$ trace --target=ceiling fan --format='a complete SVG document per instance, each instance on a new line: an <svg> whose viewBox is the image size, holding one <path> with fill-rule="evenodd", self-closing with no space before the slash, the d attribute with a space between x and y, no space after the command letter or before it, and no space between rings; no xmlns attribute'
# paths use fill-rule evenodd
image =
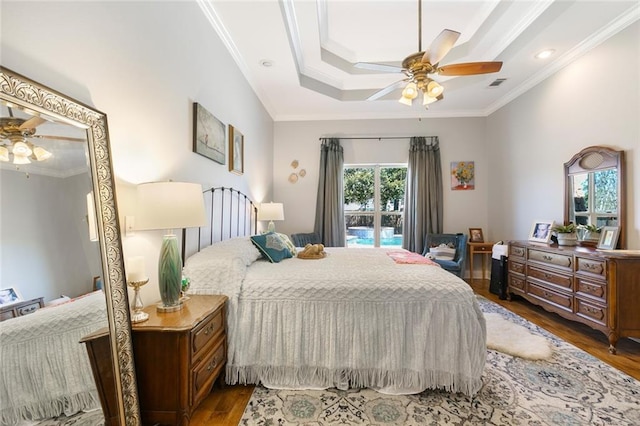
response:
<svg viewBox="0 0 640 426"><path fill-rule="evenodd" d="M439 66L440 62L452 48L459 37L460 33L446 28L439 34L426 51L422 51L422 0L418 0L418 52L411 54L403 60L402 67L376 63L360 62L353 64L356 68L387 72L404 73L407 78L398 81L376 92L367 98L367 100L374 100L382 97L403 86L402 96L398 102L411 106L414 99L418 96L419 92L423 92L423 105L428 108L428 105L442 99L444 88L429 76L433 74L448 76L463 76L492 73L500 71L503 62L477 62L461 63Z"/></svg>
<svg viewBox="0 0 640 426"><path fill-rule="evenodd" d="M53 154L42 147L33 144L28 138L56 139L61 140L79 142L84 142L84 139L61 136L45 135L36 135L36 127L48 120L38 116L36 116L26 119L15 117L11 108L7 106L9 113L9 117L0 117L0 161L5 162L10 162L9 153L13 154L13 164L22 165L31 163L31 160L40 161L44 161L53 157Z"/></svg>

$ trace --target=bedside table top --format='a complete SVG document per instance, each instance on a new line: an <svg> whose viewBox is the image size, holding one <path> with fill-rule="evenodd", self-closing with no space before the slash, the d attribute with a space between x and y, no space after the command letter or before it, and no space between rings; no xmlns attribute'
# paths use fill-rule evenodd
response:
<svg viewBox="0 0 640 426"><path fill-rule="evenodd" d="M223 295L190 295L188 300L185 301L183 308L178 311L172 312L157 312L155 303L144 308L144 312L149 313L149 319L143 322L132 324L132 330L145 330L149 329L170 331L189 330L196 324L225 304L228 298Z"/></svg>
<svg viewBox="0 0 640 426"><path fill-rule="evenodd" d="M495 242L467 242L468 246L475 251L479 252L484 251L492 251L494 243Z"/></svg>

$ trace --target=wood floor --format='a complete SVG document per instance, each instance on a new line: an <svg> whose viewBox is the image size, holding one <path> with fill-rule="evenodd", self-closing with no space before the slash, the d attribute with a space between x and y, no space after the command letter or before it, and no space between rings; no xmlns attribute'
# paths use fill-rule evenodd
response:
<svg viewBox="0 0 640 426"><path fill-rule="evenodd" d="M640 381L640 343L627 339L621 339L617 345L617 355L613 355L608 352L608 341L604 334L581 324L565 320L559 316L548 312L523 300L504 301L488 291L489 280L474 280L473 288L475 292L495 302L570 343L589 353L595 357L635 378ZM253 391L253 386L226 386L222 388L216 387L199 407L192 417L191 426L208 426L212 425L221 426L237 426Z"/></svg>

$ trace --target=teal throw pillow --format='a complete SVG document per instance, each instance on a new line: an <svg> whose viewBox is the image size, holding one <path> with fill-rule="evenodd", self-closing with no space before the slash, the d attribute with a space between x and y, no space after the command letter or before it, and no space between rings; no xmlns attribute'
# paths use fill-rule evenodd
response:
<svg viewBox="0 0 640 426"><path fill-rule="evenodd" d="M272 232L265 234L252 236L251 240L260 252L272 263L277 263L284 259L292 257L291 251L287 245L278 234Z"/></svg>

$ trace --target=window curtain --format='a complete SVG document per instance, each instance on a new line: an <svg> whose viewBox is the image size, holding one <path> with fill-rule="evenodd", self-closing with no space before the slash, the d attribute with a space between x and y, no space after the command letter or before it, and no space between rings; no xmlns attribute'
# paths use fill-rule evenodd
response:
<svg viewBox="0 0 640 426"><path fill-rule="evenodd" d="M412 137L410 141L409 158L406 183L403 237L403 248L418 253L422 253L425 245L425 238L427 233L442 233L443 227L443 192L441 163L438 137Z"/></svg>
<svg viewBox="0 0 640 426"><path fill-rule="evenodd" d="M315 231L321 238L324 245L328 247L345 247L345 240L344 200L343 179L343 170L344 160L343 151L338 138L327 138L322 140L316 210L315 225Z"/></svg>

